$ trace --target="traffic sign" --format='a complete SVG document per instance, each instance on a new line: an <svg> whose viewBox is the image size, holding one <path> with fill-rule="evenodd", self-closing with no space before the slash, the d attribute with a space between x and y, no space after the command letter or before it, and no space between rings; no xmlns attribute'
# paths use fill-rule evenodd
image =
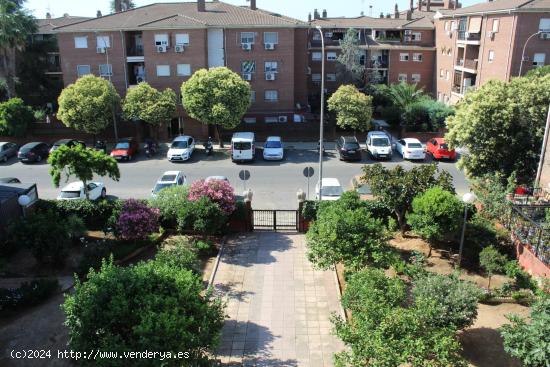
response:
<svg viewBox="0 0 550 367"><path fill-rule="evenodd" d="M307 178L309 178L313 176L314 174L314 169L311 167L305 167L303 171L303 175Z"/></svg>
<svg viewBox="0 0 550 367"><path fill-rule="evenodd" d="M241 170L239 173L239 178L244 181L246 181L250 179L250 171L246 170Z"/></svg>

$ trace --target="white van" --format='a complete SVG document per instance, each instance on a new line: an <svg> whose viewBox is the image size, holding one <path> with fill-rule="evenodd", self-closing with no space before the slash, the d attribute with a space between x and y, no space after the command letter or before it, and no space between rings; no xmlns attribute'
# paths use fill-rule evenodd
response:
<svg viewBox="0 0 550 367"><path fill-rule="evenodd" d="M254 133L250 132L237 132L239 133L234 133L231 142L231 158L233 162L237 162L252 161L255 159L255 137Z"/></svg>

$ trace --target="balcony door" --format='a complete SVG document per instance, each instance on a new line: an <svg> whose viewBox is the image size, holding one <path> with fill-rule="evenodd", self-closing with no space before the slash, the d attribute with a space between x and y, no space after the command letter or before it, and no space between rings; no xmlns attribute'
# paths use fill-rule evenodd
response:
<svg viewBox="0 0 550 367"><path fill-rule="evenodd" d="M223 29L208 29L208 67L211 68L216 67L225 66L224 53L224 33Z"/></svg>

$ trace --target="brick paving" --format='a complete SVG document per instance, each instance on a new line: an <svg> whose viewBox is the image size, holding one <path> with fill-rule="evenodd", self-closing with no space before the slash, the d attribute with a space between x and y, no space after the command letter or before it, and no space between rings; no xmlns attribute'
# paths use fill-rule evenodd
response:
<svg viewBox="0 0 550 367"><path fill-rule="evenodd" d="M305 240L303 235L271 232L257 232L252 234L235 237L229 241L224 250L214 282L215 292L226 299L228 317L223 328L220 346L217 352L217 357L223 365L250 366L289 366L320 367L333 365L333 353L342 349L343 345L335 336L331 335L332 326L329 320L331 313L339 311L337 291L333 272L314 270L305 255Z"/></svg>

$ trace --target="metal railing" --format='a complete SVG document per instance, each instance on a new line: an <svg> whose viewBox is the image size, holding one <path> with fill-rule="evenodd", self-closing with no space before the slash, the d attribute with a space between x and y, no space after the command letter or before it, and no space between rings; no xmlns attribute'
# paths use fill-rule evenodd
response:
<svg viewBox="0 0 550 367"><path fill-rule="evenodd" d="M550 205L528 206L524 206L512 205L510 211L509 215L505 222L505 226L509 229L513 239L518 241L526 247L542 262L547 266L550 266L550 223L545 223L545 215L543 216ZM536 220L544 217L543 223Z"/></svg>
<svg viewBox="0 0 550 367"><path fill-rule="evenodd" d="M456 65L462 67L470 69L475 70L477 69L478 61L473 59L458 59Z"/></svg>
<svg viewBox="0 0 550 367"><path fill-rule="evenodd" d="M299 218L297 210L261 210L253 209L253 228L256 229L271 230L275 231L280 230L298 230L298 226Z"/></svg>
<svg viewBox="0 0 550 367"><path fill-rule="evenodd" d="M466 31L458 31L458 40L467 41L479 41L481 37L481 34L479 33L470 33Z"/></svg>

